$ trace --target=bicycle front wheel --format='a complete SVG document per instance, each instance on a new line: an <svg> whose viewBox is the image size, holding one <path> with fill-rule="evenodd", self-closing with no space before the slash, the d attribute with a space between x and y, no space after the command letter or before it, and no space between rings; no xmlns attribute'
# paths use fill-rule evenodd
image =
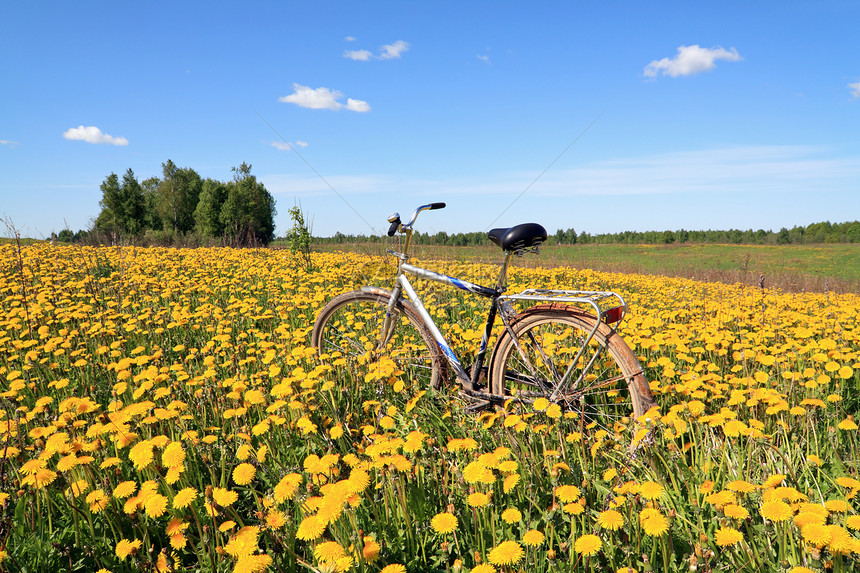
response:
<svg viewBox="0 0 860 573"><path fill-rule="evenodd" d="M540 397L553 398L568 411L578 412L587 424L594 422L609 430L616 421L625 422L631 415L638 417L655 404L639 361L621 337L605 323L598 323L595 317L568 307L556 305L547 305L529 309L516 318L511 326L514 337L506 330L501 336L492 361L491 379L492 391L495 395L509 396L530 404ZM594 329L598 327L589 340L589 335Z"/></svg>
<svg viewBox="0 0 860 573"><path fill-rule="evenodd" d="M390 297L386 295L359 291L352 291L337 296L324 307L316 319L310 340L321 356L326 354L335 359L344 358L353 371L359 362L377 358L384 353L391 358L406 375L407 379L417 384L419 388L439 388L444 380L446 369L446 362L438 345L411 306L405 301L400 301L394 306L392 332L384 348L380 352L379 344L382 327Z"/></svg>

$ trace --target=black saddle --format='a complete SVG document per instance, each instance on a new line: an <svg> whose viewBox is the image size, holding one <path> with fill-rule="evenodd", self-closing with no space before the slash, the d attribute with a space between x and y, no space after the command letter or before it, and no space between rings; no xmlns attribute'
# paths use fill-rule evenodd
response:
<svg viewBox="0 0 860 573"><path fill-rule="evenodd" d="M494 243L499 246L505 251L518 251L542 244L547 238L547 232L542 225L534 223L526 223L507 228L498 228L490 230L487 237Z"/></svg>

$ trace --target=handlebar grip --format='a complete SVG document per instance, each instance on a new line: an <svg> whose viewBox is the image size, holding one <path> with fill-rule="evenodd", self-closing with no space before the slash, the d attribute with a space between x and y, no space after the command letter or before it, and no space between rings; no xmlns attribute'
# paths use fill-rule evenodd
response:
<svg viewBox="0 0 860 573"><path fill-rule="evenodd" d="M431 210L441 209L446 207L446 203L444 202L438 202L436 203L432 203L429 208Z"/></svg>
<svg viewBox="0 0 860 573"><path fill-rule="evenodd" d="M393 236L397 231L401 223L400 219L398 217L398 219L391 223L391 224L387 233L389 237Z"/></svg>

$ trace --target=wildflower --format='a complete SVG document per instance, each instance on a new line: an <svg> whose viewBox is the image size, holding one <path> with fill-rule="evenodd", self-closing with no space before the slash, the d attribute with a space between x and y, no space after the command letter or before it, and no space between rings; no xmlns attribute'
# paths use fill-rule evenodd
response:
<svg viewBox="0 0 860 573"><path fill-rule="evenodd" d="M655 482L646 482L640 486L639 494L642 497L649 500L653 500L660 497L664 494L664 490L662 486Z"/></svg>
<svg viewBox="0 0 860 573"><path fill-rule="evenodd" d="M760 506L759 513L766 519L776 522L784 521L790 519L794 513L791 507L783 501L775 500L773 501L766 501Z"/></svg>
<svg viewBox="0 0 860 573"><path fill-rule="evenodd" d="M327 524L315 515L310 515L312 516L305 517L300 524L296 534L297 538L302 540L309 541L319 538L324 532Z"/></svg>
<svg viewBox="0 0 860 573"><path fill-rule="evenodd" d="M196 490L190 486L181 490L174 496L173 503L174 509L183 509L189 505L198 495Z"/></svg>
<svg viewBox="0 0 860 573"><path fill-rule="evenodd" d="M160 494L156 494L149 497L145 502L144 509L147 515L154 518L159 517L164 514L168 504L168 498Z"/></svg>
<svg viewBox="0 0 860 573"><path fill-rule="evenodd" d="M846 501L837 499L832 499L825 502L824 506L829 512L836 513L842 513L847 512L850 506Z"/></svg>
<svg viewBox="0 0 860 573"><path fill-rule="evenodd" d="M575 552L583 555L590 556L594 555L599 552L602 547L602 541L598 536L591 534L586 534L576 539L574 546Z"/></svg>
<svg viewBox="0 0 860 573"><path fill-rule="evenodd" d="M212 490L213 501L214 500L216 504L222 507L228 507L237 501L238 497L238 493L224 488L216 487Z"/></svg>
<svg viewBox="0 0 860 573"><path fill-rule="evenodd" d="M736 544L743 539L743 535L737 530L731 527L722 527L715 532L715 541L718 546L725 547Z"/></svg>
<svg viewBox="0 0 860 573"><path fill-rule="evenodd" d="M346 552L342 546L335 542L331 541L321 543L314 548L314 555L318 561L325 562L334 562L343 557L346 556Z"/></svg>
<svg viewBox="0 0 860 573"><path fill-rule="evenodd" d="M738 505L732 504L728 504L723 507L723 511L726 516L734 519L743 520L747 519L749 516L749 512L743 507Z"/></svg>
<svg viewBox="0 0 860 573"><path fill-rule="evenodd" d="M266 526L271 529L278 529L284 526L287 522L286 516L281 512L277 510L273 510L266 514Z"/></svg>
<svg viewBox="0 0 860 573"><path fill-rule="evenodd" d="M437 533L444 534L450 533L457 529L458 525L458 521L456 516L448 512L444 512L438 514L431 519L431 526Z"/></svg>
<svg viewBox="0 0 860 573"><path fill-rule="evenodd" d="M472 507L479 508L483 507L489 504L489 497L485 494L478 492L469 495L467 500L468 504Z"/></svg>
<svg viewBox="0 0 860 573"><path fill-rule="evenodd" d="M137 551L142 546L142 541L138 539L131 541L124 539L122 539L117 545L115 549L115 553L120 560L124 560L131 554Z"/></svg>
<svg viewBox="0 0 860 573"><path fill-rule="evenodd" d="M515 507L511 507L502 512L501 517L506 523L511 524L518 522L522 519L522 515L520 511Z"/></svg>
<svg viewBox="0 0 860 573"><path fill-rule="evenodd" d="M151 441L144 440L132 447L129 453L129 458L133 463L138 472L144 469L153 461L154 457L153 450L154 447Z"/></svg>
<svg viewBox="0 0 860 573"><path fill-rule="evenodd" d="M292 499L303 479L302 475L294 472L283 477L274 489L274 496L275 500L282 503L288 499Z"/></svg>
<svg viewBox="0 0 860 573"><path fill-rule="evenodd" d="M508 565L516 563L522 559L524 552L518 542L509 540L501 543L492 549L488 555L488 561L494 565Z"/></svg>
<svg viewBox="0 0 860 573"><path fill-rule="evenodd" d="M803 537L806 542L820 548L827 544L831 538L831 530L823 523L810 523L802 526L801 531Z"/></svg>
<svg viewBox="0 0 860 573"><path fill-rule="evenodd" d="M133 481L124 481L119 484L114 488L113 493L113 497L117 499L124 499L129 497L134 494L137 488L137 484Z"/></svg>
<svg viewBox="0 0 860 573"><path fill-rule="evenodd" d="M244 526L231 537L229 541L224 548L224 551L235 558L242 556L249 555L257 549L257 545L259 533L259 528L255 526Z"/></svg>
<svg viewBox="0 0 860 573"><path fill-rule="evenodd" d="M367 562L374 562L378 557L381 547L377 541L373 537L365 536L363 540L364 544L362 551L363 558Z"/></svg>
<svg viewBox="0 0 860 573"><path fill-rule="evenodd" d="M613 469L615 468L610 468L603 473L602 480L606 482L612 481L618 474L617 470Z"/></svg>
<svg viewBox="0 0 860 573"><path fill-rule="evenodd" d="M600 513L597 519L597 523L600 527L614 531L620 529L624 523L624 518L620 512L613 510L608 510Z"/></svg>
<svg viewBox="0 0 860 573"><path fill-rule="evenodd" d="M477 461L469 463L463 471L463 477L467 484L472 484L481 483L490 484L495 481L495 477L490 469L483 464Z"/></svg>
<svg viewBox="0 0 860 573"><path fill-rule="evenodd" d="M840 429L846 431L851 431L859 429L857 425L854 421L850 415L844 420L840 422L837 426Z"/></svg>
<svg viewBox="0 0 860 573"><path fill-rule="evenodd" d="M252 465L248 463L242 463L235 468L232 475L235 483L241 486L248 485L254 478L256 474L256 468Z"/></svg>
<svg viewBox="0 0 860 573"><path fill-rule="evenodd" d="M406 569L404 565L400 564L391 564L382 569L381 573L406 573Z"/></svg>
<svg viewBox="0 0 860 573"><path fill-rule="evenodd" d="M570 485L563 485L556 488L555 493L559 500L566 503L572 502L580 497L580 490L576 486Z"/></svg>
<svg viewBox="0 0 860 573"><path fill-rule="evenodd" d="M660 536L667 532L669 528L668 521L659 510L651 508L646 508L641 511L639 516L640 524L647 535L652 536Z"/></svg>
<svg viewBox="0 0 860 573"><path fill-rule="evenodd" d="M486 563L481 564L477 565L471 569L471 573L496 573L496 569L491 565Z"/></svg>
<svg viewBox="0 0 860 573"><path fill-rule="evenodd" d="M851 529L856 531L860 529L860 515L851 515L846 518L846 526Z"/></svg>
<svg viewBox="0 0 860 573"><path fill-rule="evenodd" d="M180 442L171 442L164 450L162 453L162 463L167 467L175 467L183 465L186 457L186 453Z"/></svg>
<svg viewBox="0 0 860 573"><path fill-rule="evenodd" d="M503 482L503 489L504 493L510 493L516 486L520 481L521 477L517 472L506 477Z"/></svg>
<svg viewBox="0 0 860 573"><path fill-rule="evenodd" d="M756 487L752 484L746 481L742 480L736 480L727 484L726 487L729 490L740 493L749 493L755 491Z"/></svg>

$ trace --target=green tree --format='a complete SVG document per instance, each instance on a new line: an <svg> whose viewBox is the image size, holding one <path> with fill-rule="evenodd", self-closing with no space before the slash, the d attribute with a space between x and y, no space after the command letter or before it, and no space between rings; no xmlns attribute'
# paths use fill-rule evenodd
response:
<svg viewBox="0 0 860 573"><path fill-rule="evenodd" d="M195 228L201 235L212 237L221 237L224 233L224 226L220 217L222 209L228 195L229 189L227 184L207 177L203 183L202 188L194 214Z"/></svg>
<svg viewBox="0 0 860 573"><path fill-rule="evenodd" d="M156 204L156 210L163 223L164 228L180 233L186 233L194 227L194 215L202 185L202 178L191 168L179 168L170 160L162 164L163 176L158 187L158 196Z"/></svg>
<svg viewBox="0 0 860 573"><path fill-rule="evenodd" d="M249 246L254 245L266 245L274 239L275 200L272 196L251 172L251 165L243 162L240 166L233 168L234 178L228 187L227 197L222 207L219 219L224 228L224 234L237 244Z"/></svg>

